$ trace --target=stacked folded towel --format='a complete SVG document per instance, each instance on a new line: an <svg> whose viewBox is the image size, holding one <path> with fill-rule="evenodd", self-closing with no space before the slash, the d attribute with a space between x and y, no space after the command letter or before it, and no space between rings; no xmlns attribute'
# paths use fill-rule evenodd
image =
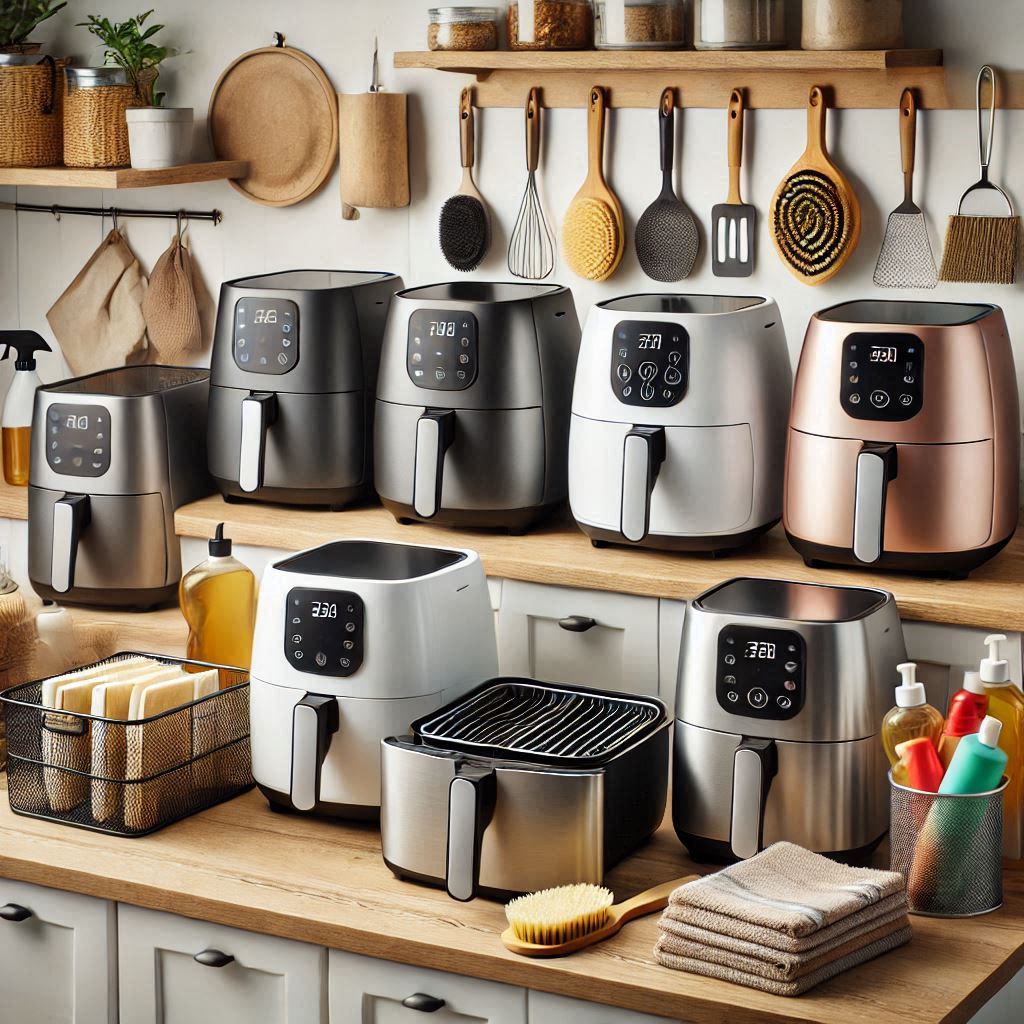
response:
<svg viewBox="0 0 1024 1024"><path fill-rule="evenodd" d="M660 921L661 935L655 947L655 958L665 966L734 982L781 995L798 995L856 965L908 942L911 936L904 880L900 873L847 867L794 845L781 841L748 860L676 889Z"/></svg>

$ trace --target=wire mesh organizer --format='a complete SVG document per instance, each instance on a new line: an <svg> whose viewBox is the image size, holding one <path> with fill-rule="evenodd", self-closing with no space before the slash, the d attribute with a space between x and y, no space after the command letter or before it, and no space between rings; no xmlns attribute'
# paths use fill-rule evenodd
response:
<svg viewBox="0 0 1024 1024"><path fill-rule="evenodd" d="M890 854L892 870L900 872L907 880L908 903L911 912L928 916L967 917L988 913L999 908L1003 902L1001 853L1003 829L1003 796L1008 780L1004 778L999 788L986 793L965 795L929 793L911 789L893 782L890 772L891 796Z"/></svg>
<svg viewBox="0 0 1024 1024"><path fill-rule="evenodd" d="M51 709L42 705L43 679L13 687L0 694L7 725L9 801L15 813L124 837L145 836L174 822L241 794L253 786L250 745L248 673L244 670L158 655L122 652L76 670L82 672L139 657L188 671L219 670L221 690L151 717L127 721Z"/></svg>

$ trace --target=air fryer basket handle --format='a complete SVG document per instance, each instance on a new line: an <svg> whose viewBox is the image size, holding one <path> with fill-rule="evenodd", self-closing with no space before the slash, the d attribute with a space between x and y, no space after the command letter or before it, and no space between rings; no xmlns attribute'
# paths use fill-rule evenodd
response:
<svg viewBox="0 0 1024 1024"><path fill-rule="evenodd" d="M89 495L77 494L66 494L53 504L51 572L51 586L59 593L66 593L74 586L75 570L79 543L82 533L91 519Z"/></svg>
<svg viewBox="0 0 1024 1024"><path fill-rule="evenodd" d="M666 455L666 439L664 427L656 426L638 426L631 429L624 438L621 496L621 513L620 526L623 536L628 540L636 542L642 541L648 533L650 516L650 499L662 464Z"/></svg>
<svg viewBox="0 0 1024 1024"><path fill-rule="evenodd" d="M478 892L483 835L493 815L496 801L496 772L492 769L472 766L460 765L449 786L448 832L446 858L446 888L450 897L464 902L474 899Z"/></svg>
<svg viewBox="0 0 1024 1024"><path fill-rule="evenodd" d="M730 844L733 855L743 859L754 856L762 848L764 813L771 782L777 772L777 749L773 739L744 739L734 752L732 806L731 811Z"/></svg>
<svg viewBox="0 0 1024 1024"><path fill-rule="evenodd" d="M273 393L253 392L241 402L241 437L239 467L239 485L244 492L254 492L263 485L267 430L277 419L277 396Z"/></svg>
<svg viewBox="0 0 1024 1024"><path fill-rule="evenodd" d="M290 793L292 804L298 811L312 811L319 799L321 769L333 735L339 728L338 702L334 697L306 693L304 698L296 704L293 710L292 739L292 765Z"/></svg>
<svg viewBox="0 0 1024 1024"><path fill-rule="evenodd" d="M897 476L897 445L865 442L862 446L857 458L856 470L853 545L853 553L860 562L868 564L876 562L882 555L884 548L884 526L888 483Z"/></svg>
<svg viewBox="0 0 1024 1024"><path fill-rule="evenodd" d="M416 514L424 518L431 518L437 514L441 501L445 455L454 440L455 414L452 410L426 409L417 421L413 494L413 503Z"/></svg>

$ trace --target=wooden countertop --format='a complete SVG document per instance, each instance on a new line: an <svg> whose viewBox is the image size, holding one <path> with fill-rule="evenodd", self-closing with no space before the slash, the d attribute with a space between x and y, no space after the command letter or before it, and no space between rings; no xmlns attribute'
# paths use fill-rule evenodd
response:
<svg viewBox="0 0 1024 1024"><path fill-rule="evenodd" d="M1024 871L1007 872L1006 904L994 914L964 921L914 917L911 944L861 966L799 998L788 999L664 968L652 959L658 916L631 923L620 935L579 954L544 963L508 954L498 939L505 922L501 905L482 900L459 905L439 890L397 881L381 861L377 828L274 814L255 791L143 839L122 840L11 814L5 798L0 809L0 875L385 959L435 968L701 1024L747 1024L799 1020L830 1024L862 1024L866 1020L899 1020L905 1024L965 1021L1024 965ZM608 881L619 898L694 870L667 823L647 847L613 872Z"/></svg>
<svg viewBox="0 0 1024 1024"><path fill-rule="evenodd" d="M479 552L488 576L540 583L682 600L687 600L727 578L746 575L878 587L893 592L905 619L1024 632L1024 602L1021 598L1021 584L1024 580L1024 526L1005 550L964 581L927 579L904 575L854 571L808 569L778 527L747 550L723 558L612 547L596 550L567 516L545 523L522 537L481 530L450 530L428 525L401 526L381 507L369 506L338 512L296 509L252 503L226 504L220 496L211 496L178 509L174 522L180 536L208 538L222 520L236 543L295 550L347 536L471 547ZM25 489L0 484L0 518L27 518Z"/></svg>

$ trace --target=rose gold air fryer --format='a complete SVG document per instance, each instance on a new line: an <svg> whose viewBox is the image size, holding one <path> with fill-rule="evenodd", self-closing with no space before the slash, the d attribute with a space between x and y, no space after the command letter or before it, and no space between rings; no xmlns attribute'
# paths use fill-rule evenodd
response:
<svg viewBox="0 0 1024 1024"><path fill-rule="evenodd" d="M1003 313L996 305L872 300L843 303L815 314L809 323L797 371L788 437L783 521L788 537L808 565L840 564L962 577L995 555L1014 534L1018 517L1020 423L1014 362Z"/></svg>

